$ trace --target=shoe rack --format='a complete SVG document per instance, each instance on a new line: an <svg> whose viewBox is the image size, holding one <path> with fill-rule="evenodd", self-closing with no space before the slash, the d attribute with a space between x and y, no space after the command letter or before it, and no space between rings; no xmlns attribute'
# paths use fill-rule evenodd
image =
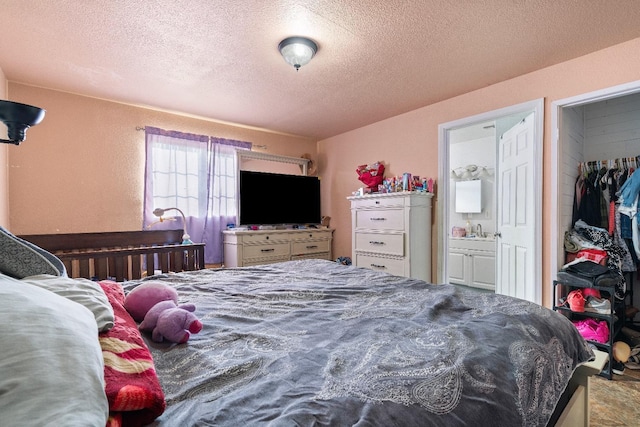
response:
<svg viewBox="0 0 640 427"><path fill-rule="evenodd" d="M609 329L609 340L605 343L589 340L587 342L594 345L600 350L608 353L608 361L605 367L601 372L600 375L608 379L612 379L613 346L616 337L621 330L625 323L625 306L626 294L624 300L619 300L615 298L615 285L611 286L600 286L592 285L588 286L581 283L575 283L570 280L554 280L554 304L553 309L561 313L566 316L571 320L578 320L586 318L592 318L602 321L606 321ZM581 312L572 311L568 305L560 305L560 300L567 297L570 292L577 289L589 288L590 287L599 290L603 299L606 297L602 294L607 292L611 310L609 313Z"/></svg>

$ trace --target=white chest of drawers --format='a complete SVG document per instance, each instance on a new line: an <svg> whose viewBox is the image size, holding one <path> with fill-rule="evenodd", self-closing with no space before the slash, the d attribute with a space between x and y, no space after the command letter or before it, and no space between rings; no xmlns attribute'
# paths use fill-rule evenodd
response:
<svg viewBox="0 0 640 427"><path fill-rule="evenodd" d="M431 221L432 193L405 192L348 197L351 203L352 223L352 253L354 265L379 270L398 275L431 281Z"/></svg>
<svg viewBox="0 0 640 427"><path fill-rule="evenodd" d="M266 264L284 261L309 258L332 260L332 251L331 253L333 229L269 230L243 230L234 229L223 231L224 251L224 267L239 267Z"/></svg>

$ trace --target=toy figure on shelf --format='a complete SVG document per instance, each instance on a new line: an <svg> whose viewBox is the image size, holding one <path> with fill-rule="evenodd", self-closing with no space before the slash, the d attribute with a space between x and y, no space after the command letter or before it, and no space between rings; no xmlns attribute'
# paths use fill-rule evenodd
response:
<svg viewBox="0 0 640 427"><path fill-rule="evenodd" d="M380 162L376 162L370 165L361 165L357 167L356 171L358 174L358 179L370 188L377 192L378 185L382 183L384 176L385 166Z"/></svg>

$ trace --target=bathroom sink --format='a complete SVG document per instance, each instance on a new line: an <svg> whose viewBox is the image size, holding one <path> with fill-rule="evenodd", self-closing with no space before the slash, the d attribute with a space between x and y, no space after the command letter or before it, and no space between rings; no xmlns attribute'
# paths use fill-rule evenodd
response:
<svg viewBox="0 0 640 427"><path fill-rule="evenodd" d="M479 237L478 235L474 234L468 235L464 237L451 237L452 239L467 240L478 240L489 241L493 241L495 240L495 236L491 233L489 234L488 234L483 237Z"/></svg>

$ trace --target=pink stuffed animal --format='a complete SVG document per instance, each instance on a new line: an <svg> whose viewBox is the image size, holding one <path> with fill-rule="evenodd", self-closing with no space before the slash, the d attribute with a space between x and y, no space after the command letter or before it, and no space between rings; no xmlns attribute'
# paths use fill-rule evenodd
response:
<svg viewBox="0 0 640 427"><path fill-rule="evenodd" d="M147 313L139 327L140 331L151 332L153 341L160 342L166 340L178 343L184 343L188 341L191 333L195 334L202 330L202 324L193 313L195 310L195 305L191 304L185 304L178 306L172 301L163 301L154 305Z"/></svg>
<svg viewBox="0 0 640 427"><path fill-rule="evenodd" d="M151 332L153 341L160 342L166 340L178 343L183 343L189 340L190 335L202 331L202 324L193 313L196 305L190 304L177 305L178 297L175 289L161 282L147 282L138 286L126 295L124 305L135 321L140 322L139 329L146 332Z"/></svg>
<svg viewBox="0 0 640 427"><path fill-rule="evenodd" d="M163 301L173 301L177 306L178 298L177 290L161 282L156 282L150 281L139 285L126 295L124 305L125 308L136 322L141 322L149 310L157 303Z"/></svg>

